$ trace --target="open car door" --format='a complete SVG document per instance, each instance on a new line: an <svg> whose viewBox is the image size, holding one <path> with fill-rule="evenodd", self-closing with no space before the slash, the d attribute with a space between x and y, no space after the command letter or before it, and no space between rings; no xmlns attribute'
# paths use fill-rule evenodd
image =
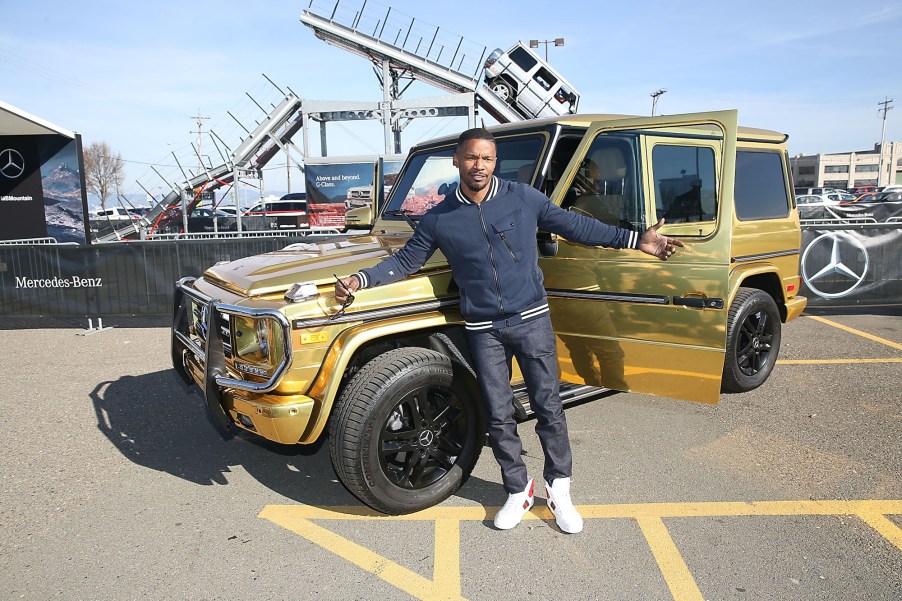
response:
<svg viewBox="0 0 902 601"><path fill-rule="evenodd" d="M540 258L556 333L562 381L710 403L718 402L724 365L729 298L734 178L737 135L737 111L716 112L593 122L577 149L550 199L563 208L641 233L664 217L666 223L659 232L682 240L686 246L665 262L636 250L616 250L584 246L558 238L557 254Z"/></svg>

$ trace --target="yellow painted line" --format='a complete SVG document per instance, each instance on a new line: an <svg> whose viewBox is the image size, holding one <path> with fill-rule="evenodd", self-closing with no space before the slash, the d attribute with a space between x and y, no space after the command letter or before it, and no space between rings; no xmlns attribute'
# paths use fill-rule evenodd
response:
<svg viewBox="0 0 902 601"><path fill-rule="evenodd" d="M368 549L298 516L297 512L291 511L297 507L269 505L261 512L259 516L293 532L352 563L403 591L422 601L465 601L459 594L453 595L437 591L433 582L406 568ZM459 565L457 578L459 583Z"/></svg>
<svg viewBox="0 0 902 601"><path fill-rule="evenodd" d="M902 350L902 344L897 343L838 323L818 316L807 315L807 317L842 330L865 338L891 347L897 350Z"/></svg>
<svg viewBox="0 0 902 601"><path fill-rule="evenodd" d="M467 601L462 596L460 554L461 550L460 521L485 521L497 511L498 507L433 507L413 514L388 516L360 506L318 507L299 505L267 505L258 516L303 537L422 601ZM902 514L902 500L810 500L804 501L719 502L584 505L577 508L585 519L631 518L637 521L675 601L701 601L703 597L693 577L663 522L664 518L697 517L837 515L856 515L902 551L902 530L885 516ZM311 520L365 520L374 522L407 521L435 521L433 580L428 579L362 546L312 522ZM535 506L525 515L523 519L553 521L553 516L547 506Z"/></svg>
<svg viewBox="0 0 902 601"><path fill-rule="evenodd" d="M828 359L806 360L778 360L776 364L791 365L802 365L825 364L850 364L865 363L869 364L880 363L902 363L902 358L870 358L866 359Z"/></svg>
<svg viewBox="0 0 902 601"><path fill-rule="evenodd" d="M766 516L793 515L858 515L867 514L890 515L902 515L902 500L804 500L798 501L662 503L587 505L578 506L584 518L697 517ZM497 511L498 507L460 507L440 506L409 514L392 516L379 513L372 509L359 506L318 507L302 505L268 505L259 516L269 519L268 512L279 510L301 519L316 520L426 521L443 519L459 521L485 521ZM553 514L543 505L536 505L523 518L527 520L554 520Z"/></svg>
<svg viewBox="0 0 902 601"><path fill-rule="evenodd" d="M902 514L902 500L887 500L871 501L867 500L841 501L783 501L737 502L663 503L624 505L595 505L581 506L580 511L584 517L594 518L685 517L777 516L820 515Z"/></svg>
<svg viewBox="0 0 902 601"><path fill-rule="evenodd" d="M875 514L859 514L859 517L892 543L902 551L902 529L883 515Z"/></svg>
<svg viewBox="0 0 902 601"><path fill-rule="evenodd" d="M433 580L435 593L445 598L461 597L460 556L460 533L459 520L439 519L435 523L434 558L434 567Z"/></svg>
<svg viewBox="0 0 902 601"><path fill-rule="evenodd" d="M651 549L670 591L674 601L705 601L693 577L662 520L656 517L642 517L637 520L642 531Z"/></svg>

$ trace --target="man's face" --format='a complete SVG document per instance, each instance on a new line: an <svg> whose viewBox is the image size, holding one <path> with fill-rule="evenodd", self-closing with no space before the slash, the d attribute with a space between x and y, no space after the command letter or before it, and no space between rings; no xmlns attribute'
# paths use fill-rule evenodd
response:
<svg viewBox="0 0 902 601"><path fill-rule="evenodd" d="M454 165L459 168L460 181L465 191L475 194L485 189L490 182L494 171L496 159L496 147L494 142L486 140L472 139L464 142L456 151L453 157Z"/></svg>

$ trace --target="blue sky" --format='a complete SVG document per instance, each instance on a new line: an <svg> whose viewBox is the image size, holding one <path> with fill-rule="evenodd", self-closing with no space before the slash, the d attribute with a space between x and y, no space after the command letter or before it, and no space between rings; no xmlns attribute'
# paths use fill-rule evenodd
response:
<svg viewBox="0 0 902 601"><path fill-rule="evenodd" d="M480 46L508 48L515 40L566 38L565 47L548 49L550 62L581 92L580 112L650 114L652 91L667 88L658 105L659 114L738 108L741 124L788 132L792 154L872 149L880 140L882 123L877 104L887 97L902 105L902 81L898 68L898 42L902 33L902 5L896 0L735 3L722 1L656 2L651 0L566 2L457 0L453 1L367 0L369 11L380 5L461 36ZM204 122L234 149L243 131L226 112L231 112L250 130L263 115L246 94L265 106L281 97L261 74L306 99L379 101L382 94L368 61L320 41L298 19L309 0L269 0L257 3L203 0L158 0L149 4L114 1L62 2L0 2L0 99L64 128L80 132L86 144L103 139L128 162L124 192L141 192L136 179L156 193L167 186L149 168L153 164L167 177L175 178L172 156L187 157L197 129L193 115L208 116ZM330 124L329 155L375 154L384 147L380 123ZM466 119L419 119L403 133L404 150L416 142L465 129ZM284 158L277 156L265 178L268 190L286 190ZM886 140L902 141L902 110L889 111ZM405 99L442 95L442 91L417 82L404 95ZM359 6L363 0L342 0L342 6ZM318 129L311 147L318 154ZM301 177L292 174L295 190Z"/></svg>

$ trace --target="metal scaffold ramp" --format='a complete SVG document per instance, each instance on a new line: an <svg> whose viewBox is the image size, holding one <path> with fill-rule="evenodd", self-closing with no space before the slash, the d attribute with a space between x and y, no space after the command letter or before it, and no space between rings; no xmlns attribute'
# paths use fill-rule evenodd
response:
<svg viewBox="0 0 902 601"><path fill-rule="evenodd" d="M388 7L364 0L311 0L308 8L303 11L300 20L314 31L317 37L330 44L366 58L376 63L386 62L393 69L452 93L474 93L478 105L501 123L521 121L523 117L489 89L480 83L484 63L490 52L488 48L405 15Z"/></svg>
<svg viewBox="0 0 902 601"><path fill-rule="evenodd" d="M148 225L148 233L153 234L173 227L187 231L187 216L202 199L201 192L212 192L224 186L233 186L240 178L261 179L261 171L279 150L294 148L296 156L303 157L302 153L292 144L291 139L303 126L302 100L289 91L265 116L253 131L248 131L246 136L233 151L214 135L211 139L219 152L223 162L217 166L205 164L200 158L198 148L191 146L200 166L193 171L173 154L173 158L181 171L182 178L178 181L167 179L153 169L171 188L159 203L148 212L144 219ZM107 242L116 241L136 233L137 224L128 223L125 227L96 237L95 242ZM141 187L151 195L147 187L138 182ZM241 218L238 214L239 228Z"/></svg>

